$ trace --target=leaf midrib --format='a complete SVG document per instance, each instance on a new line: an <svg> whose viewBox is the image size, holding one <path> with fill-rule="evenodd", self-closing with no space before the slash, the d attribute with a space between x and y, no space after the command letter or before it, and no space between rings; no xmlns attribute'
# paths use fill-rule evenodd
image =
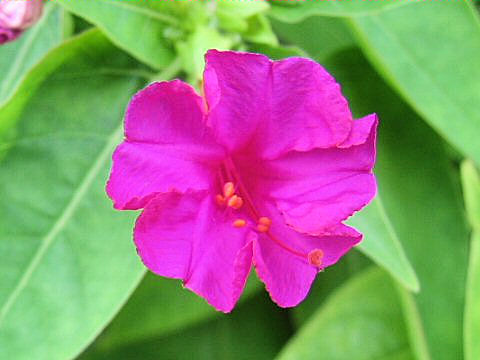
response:
<svg viewBox="0 0 480 360"><path fill-rule="evenodd" d="M73 193L71 198L62 212L50 229L42 239L40 244L17 284L0 309L0 329L4 319L22 292L28 284L32 276L59 233L67 226L69 221L72 217L98 174L101 170L103 165L108 159L111 152L115 146L121 139L123 126L119 125L107 139L105 146L101 150L77 188Z"/></svg>

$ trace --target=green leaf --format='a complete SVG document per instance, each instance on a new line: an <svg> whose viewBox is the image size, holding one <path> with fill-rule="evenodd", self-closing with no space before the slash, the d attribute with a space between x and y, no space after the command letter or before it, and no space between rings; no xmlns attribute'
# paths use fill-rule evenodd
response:
<svg viewBox="0 0 480 360"><path fill-rule="evenodd" d="M154 360L159 359L192 360L209 360L213 359L224 360L248 359L257 360L269 360L273 358L290 335L290 331L287 310L277 308L263 292L237 307L231 314L219 314L217 319L199 324L166 336L155 336L136 343L127 343L111 349L101 349L93 345L79 360L119 359L117 360L130 359ZM132 314L132 321L129 326L135 327L142 324L134 320L134 314ZM159 323L165 319L155 318Z"/></svg>
<svg viewBox="0 0 480 360"><path fill-rule="evenodd" d="M275 32L282 42L289 43L301 48L318 61L323 62L332 54L337 51L354 46L355 41L351 34L349 27L344 20L339 18L317 17L313 17L305 20L300 23L292 24L273 20L272 25Z"/></svg>
<svg viewBox="0 0 480 360"><path fill-rule="evenodd" d="M469 266L466 289L466 296L464 320L464 344L465 360L475 360L480 358L480 232L476 231L473 235L471 241Z"/></svg>
<svg viewBox="0 0 480 360"><path fill-rule="evenodd" d="M426 346L434 359L451 359L462 358L462 328L467 260L468 235L462 210L458 200L460 196L459 182L446 155L445 147L441 139L392 93L360 57L353 52L339 54L331 60L335 68L334 72L351 102L355 113L378 112L380 119L376 173L379 185L379 192L389 218L418 276L422 290L414 299L420 318L408 318L409 326L412 330L412 338L426 338ZM426 334L416 334L423 327Z"/></svg>
<svg viewBox="0 0 480 360"><path fill-rule="evenodd" d="M266 17L261 14L255 16L248 19L248 28L246 32L242 34L243 38L248 41L256 43L265 44L269 45L274 46L278 45L278 41L276 36L271 27L270 23Z"/></svg>
<svg viewBox="0 0 480 360"><path fill-rule="evenodd" d="M169 2L157 1L129 1L107 0L84 0L80 1L58 0L57 2L70 11L96 25L109 37L111 41L140 60L157 69L166 67L173 60L173 53L166 39L166 34L170 31L180 27L180 22L171 12L172 6Z"/></svg>
<svg viewBox="0 0 480 360"><path fill-rule="evenodd" d="M49 75L65 62L77 56L85 55L85 41L81 40L84 37L92 36L89 32L69 39L58 46L52 49L34 66L25 73L24 78L20 85L16 88L15 93L0 108L0 139L8 134L13 135L8 133L15 124L25 105L31 97L35 94L37 89ZM96 70L100 72L111 73L113 70L119 74L125 73L134 76L141 76L146 78L150 78L151 74L140 69L123 69L117 66L115 69L107 68L101 62ZM4 149L0 145L0 155ZM97 32L96 29L90 32ZM8 144L3 144L4 147Z"/></svg>
<svg viewBox="0 0 480 360"><path fill-rule="evenodd" d="M26 107L18 124L17 136L11 144L0 143L11 148L0 165L0 271L2 275L0 297L0 359L61 359L74 357L91 341L120 308L143 275L144 269L137 256L131 238L131 234L135 213L127 214L114 211L104 191L112 151L122 138L122 115L128 99L140 85L138 77L124 74L123 70L137 67L136 63L111 45L99 32L94 31L72 40L71 46L81 48L80 52L51 75L38 90Z"/></svg>
<svg viewBox="0 0 480 360"><path fill-rule="evenodd" d="M463 189L464 198L467 215L471 225L475 232L480 232L480 177L477 171L473 162L467 160L462 163L461 168L461 174Z"/></svg>
<svg viewBox="0 0 480 360"><path fill-rule="evenodd" d="M291 310L293 323L297 330L310 319L320 306L327 300L331 293L341 286L353 276L355 276L373 264L365 255L358 251L350 251L344 256L333 266L327 268L317 276L306 298L301 303Z"/></svg>
<svg viewBox="0 0 480 360"><path fill-rule="evenodd" d="M408 289L417 292L420 290L419 280L408 259L393 226L384 209L380 195L377 195L376 199L368 206L356 214L347 222L365 234L364 238L358 248L378 264L384 268L398 281Z"/></svg>
<svg viewBox="0 0 480 360"><path fill-rule="evenodd" d="M380 121L377 149L377 164L375 170L378 182L379 193L390 222L395 230L420 281L421 292L414 297L413 310L406 312L412 343L425 339L426 343L414 346L413 350L420 359L427 359L430 352L433 359L456 359L462 357L462 328L467 260L468 235L463 212L458 200L461 196L458 179L447 157L443 141L403 103L372 69L358 51L353 49L335 54L325 64L342 86L356 117L375 112L379 115ZM365 239L375 234L365 233Z"/></svg>
<svg viewBox="0 0 480 360"><path fill-rule="evenodd" d="M480 177L474 165L471 161L464 161L461 166L461 172L465 203L467 215L473 228L473 233L471 241L469 265L467 280L464 325L464 348L466 360L472 360L480 358Z"/></svg>
<svg viewBox="0 0 480 360"><path fill-rule="evenodd" d="M377 359L388 360L404 360L413 358L410 350L401 308L395 287L389 277L383 272L378 269L371 269L356 276L341 287L330 296L326 303L317 310L300 330L289 342L276 359L282 360L293 359L316 359L341 360L348 359L363 360Z"/></svg>
<svg viewBox="0 0 480 360"><path fill-rule="evenodd" d="M97 342L96 347L104 351L131 343L144 341L154 337L163 336L196 324L211 318L218 318L221 314L205 302L202 298L181 286L181 281L168 279L148 273L133 295L105 331ZM253 273L249 279L245 290L238 304L240 304L264 287Z"/></svg>
<svg viewBox="0 0 480 360"><path fill-rule="evenodd" d="M278 45L279 46L274 46L262 44L252 44L248 47L248 51L253 52L260 53L264 54L270 58L276 60L278 60L289 57L301 56L305 56L305 52L301 49L297 47Z"/></svg>
<svg viewBox="0 0 480 360"><path fill-rule="evenodd" d="M220 27L228 31L233 32L242 33L248 31L248 19L256 15L266 12L270 7L268 3L264 1L220 1L215 3L216 7L216 14L218 18Z"/></svg>
<svg viewBox="0 0 480 360"><path fill-rule="evenodd" d="M270 12L271 16L285 22L296 23L308 17L318 15L322 16L341 17L349 17L362 16L374 13L378 13L385 10L395 8L406 5L409 3L417 2L423 0L397 1L376 1L354 0L350 0L339 3L335 1L312 1L298 2L297 6L273 6Z"/></svg>
<svg viewBox="0 0 480 360"><path fill-rule="evenodd" d="M220 50L228 50L232 45L232 40L220 34L215 28L207 26L199 26L187 37L186 41L176 42L176 48L182 64L182 67L189 76L190 83L196 83L202 79L205 62L204 57L207 50L214 48Z"/></svg>
<svg viewBox="0 0 480 360"><path fill-rule="evenodd" d="M64 16L63 10L57 6L52 4L46 4L43 15L37 24L23 34L17 40L0 47L0 109L2 109L5 105L13 96L31 68L41 60L48 51L57 45L62 41L64 26L63 20ZM4 121L0 116L0 124Z"/></svg>
<svg viewBox="0 0 480 360"><path fill-rule="evenodd" d="M480 113L477 108L480 101L480 69L477 61L480 57L480 24L477 13L469 1L440 1L432 3L422 2L368 16L352 18L351 24L363 49L376 68L421 116L448 141L480 165L480 143L477 136L480 125Z"/></svg>

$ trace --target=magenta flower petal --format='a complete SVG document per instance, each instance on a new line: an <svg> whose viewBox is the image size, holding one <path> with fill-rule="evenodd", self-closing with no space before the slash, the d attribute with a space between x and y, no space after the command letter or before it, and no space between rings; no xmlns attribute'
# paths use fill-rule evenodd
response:
<svg viewBox="0 0 480 360"><path fill-rule="evenodd" d="M115 209L138 209L143 207L155 194L172 190L184 191L188 189L202 190L210 187L213 172L224 155L223 149L213 142L208 130L205 126L204 117L201 107L202 101L190 86L179 81L174 81L153 84L136 94L130 103L126 114L125 127L126 140L118 147L113 156L114 162L111 175L107 185L107 193L114 201Z"/></svg>
<svg viewBox="0 0 480 360"><path fill-rule="evenodd" d="M340 87L331 75L317 63L304 58L294 58L273 62L261 55L232 52L221 52L210 50L206 56L207 64L204 77L206 98L209 106L209 120L216 133L218 141L225 145L231 151L239 149L247 145L254 147L259 156L263 158L274 158L291 150L304 151L319 147L330 147L342 143L349 135L352 124L352 116L346 100L341 94Z"/></svg>
<svg viewBox="0 0 480 360"><path fill-rule="evenodd" d="M211 50L206 53L206 66L204 74L204 87L206 100L209 108L209 123L214 130L218 142L231 151L244 147L251 139L259 123L263 121L266 114L265 104L268 100L269 74L271 67L271 61L265 56L256 54L235 52L231 51L222 52Z"/></svg>
<svg viewBox="0 0 480 360"><path fill-rule="evenodd" d="M113 155L114 164L106 190L118 209L144 209L135 227L135 240L140 256L148 268L159 275L182 279L186 287L203 297L217 309L226 312L232 309L239 297L253 263L275 302L284 307L294 306L304 299L318 271L334 264L361 239L362 235L341 222L367 204L375 196L376 184L372 170L374 165L377 118L374 114L354 121L338 84L321 66L308 59L294 58L273 62L262 55L233 52L208 51L204 78L205 100L199 97L191 87L179 81L154 84L139 92L130 103L126 117L126 138Z"/></svg>
<svg viewBox="0 0 480 360"><path fill-rule="evenodd" d="M377 122L377 115L370 115L354 122L351 134L341 146L327 149L317 149L307 152L292 152L276 160L266 161L248 167L248 159L241 171L249 172L250 186L259 194L267 194L270 198L275 200L287 223L299 231L311 234L321 234L323 230L334 226L365 206L374 196L376 192L376 183L372 170L375 160L375 142Z"/></svg>
<svg viewBox="0 0 480 360"><path fill-rule="evenodd" d="M271 231L267 234L261 235L258 240L254 242L254 262L258 275L264 283L273 300L281 307L290 307L295 306L305 298L318 271L335 263L353 246L360 242L362 236L353 229L341 224L321 236L312 236L299 233L284 224L281 214L270 204L268 212L272 220ZM313 266L304 255L321 250L322 258L321 267Z"/></svg>
<svg viewBox="0 0 480 360"><path fill-rule="evenodd" d="M231 312L243 289L252 264L252 241L257 237L248 227L234 228L231 223L236 219L217 207L207 192L202 192L190 192L183 194L172 192L155 197L147 206L137 221L135 229L135 242L139 253L146 266L155 273L160 275L184 280L185 286L203 297L215 308L224 312Z"/></svg>
<svg viewBox="0 0 480 360"><path fill-rule="evenodd" d="M301 58L289 58L277 62L273 62L271 71L272 85L269 116L259 128L258 141L262 150L262 157L271 159L279 156L291 150L306 151L316 148L332 147L344 141L350 132L353 119L347 102L341 93L340 87L333 77L321 66L312 60Z"/></svg>

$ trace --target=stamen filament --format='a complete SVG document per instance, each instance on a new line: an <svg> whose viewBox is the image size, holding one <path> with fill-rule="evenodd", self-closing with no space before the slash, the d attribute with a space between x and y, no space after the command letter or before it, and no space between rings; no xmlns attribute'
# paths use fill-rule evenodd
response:
<svg viewBox="0 0 480 360"><path fill-rule="evenodd" d="M231 158L227 158L224 163L224 167L226 174L226 178L233 180L230 182L224 183L223 191L229 207L237 209L245 203L250 214L251 217L257 221L257 231L263 233L285 250L295 255L305 259L312 265L319 267L322 264L323 254L322 250L316 249L307 254L298 251L292 248L280 240L271 233L270 228L272 222L270 218L260 215L254 205L254 203L241 178L237 174L238 172ZM242 219L236 219L233 224L234 227L243 227L247 223ZM241 197L235 194L235 188L234 183L237 184L239 192L242 196ZM245 201L241 198L243 197Z"/></svg>

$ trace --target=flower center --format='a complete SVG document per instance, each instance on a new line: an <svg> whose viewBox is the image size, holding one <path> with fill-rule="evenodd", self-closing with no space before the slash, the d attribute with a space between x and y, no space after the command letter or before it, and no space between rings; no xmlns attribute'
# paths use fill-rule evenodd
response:
<svg viewBox="0 0 480 360"><path fill-rule="evenodd" d="M220 170L219 177L222 193L215 196L215 200L218 205L234 211L238 210L243 207L250 217L256 222L256 226L255 230L264 234L284 249L295 255L307 260L309 264L321 268L323 263L324 252L320 249L314 249L307 254L297 251L286 244L273 234L270 230L272 225L272 221L269 217L261 216L254 203L252 198L246 188L231 158L227 158L223 163ZM247 220L240 218L233 221L232 226L236 228L241 228L247 225Z"/></svg>

